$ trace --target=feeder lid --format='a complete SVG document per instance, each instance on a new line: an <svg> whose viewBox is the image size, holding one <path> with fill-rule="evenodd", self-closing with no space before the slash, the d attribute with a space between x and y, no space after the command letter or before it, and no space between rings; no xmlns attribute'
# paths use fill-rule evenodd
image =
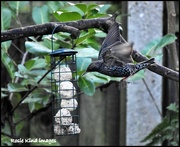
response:
<svg viewBox="0 0 180 147"><path fill-rule="evenodd" d="M72 49L62 48L57 50L56 50L49 54L54 57L61 56L68 56L73 55L77 53L78 52Z"/></svg>

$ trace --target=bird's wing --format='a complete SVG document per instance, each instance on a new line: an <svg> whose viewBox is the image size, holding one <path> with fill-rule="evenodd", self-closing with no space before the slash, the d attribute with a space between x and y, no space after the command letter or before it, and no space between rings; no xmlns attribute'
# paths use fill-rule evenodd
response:
<svg viewBox="0 0 180 147"><path fill-rule="evenodd" d="M103 62L108 66L116 66L123 67L126 63L121 60L117 57L110 53L112 52L109 50L107 51L103 54Z"/></svg>
<svg viewBox="0 0 180 147"><path fill-rule="evenodd" d="M99 52L98 60L101 60L104 53L108 50L109 50L109 46L113 45L114 43L119 42L121 41L120 34L119 25L116 21L111 27L109 30L107 35L102 44L101 48Z"/></svg>
<svg viewBox="0 0 180 147"><path fill-rule="evenodd" d="M133 49L133 43L128 43L130 42L125 43L117 42L113 44L114 45L109 46L107 51L102 55L102 57L106 65L110 66L114 65L115 66L121 66L121 67L125 65L127 63L132 63L133 61L132 57L131 57Z"/></svg>
<svg viewBox="0 0 180 147"><path fill-rule="evenodd" d="M133 43L131 42L121 43L117 42L117 43L112 46L111 45L110 52L111 50L110 55L111 53L114 57L115 56L120 60L126 63L132 63L133 61L132 57L133 47Z"/></svg>

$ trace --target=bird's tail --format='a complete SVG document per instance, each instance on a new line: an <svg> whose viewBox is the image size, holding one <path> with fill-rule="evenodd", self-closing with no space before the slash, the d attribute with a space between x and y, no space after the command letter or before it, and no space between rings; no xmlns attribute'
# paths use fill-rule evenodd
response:
<svg viewBox="0 0 180 147"><path fill-rule="evenodd" d="M147 63L152 64L156 62L154 62L155 58L152 58L150 59L139 63Z"/></svg>
<svg viewBox="0 0 180 147"><path fill-rule="evenodd" d="M137 71L138 71L145 68L149 67L151 64L156 63L154 62L155 58L151 58L151 59L138 63L137 63L135 67Z"/></svg>

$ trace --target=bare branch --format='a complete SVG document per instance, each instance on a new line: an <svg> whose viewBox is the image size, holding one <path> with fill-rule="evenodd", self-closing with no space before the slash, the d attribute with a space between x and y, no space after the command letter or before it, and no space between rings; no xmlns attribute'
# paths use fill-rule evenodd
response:
<svg viewBox="0 0 180 147"><path fill-rule="evenodd" d="M83 30L91 28L103 28L104 30L108 30L109 26L113 23L112 20L108 20L112 17L108 18L91 19L75 21L67 22L59 23L61 22L54 22L46 23L38 25L33 25L25 27L13 29L9 29L11 30L1 32L1 42L2 42L15 39L18 38L32 36L43 35L52 34L53 29L57 26L59 26L55 31L54 33L59 32L67 32L71 34L76 37L78 37L80 33L79 29L80 30Z"/></svg>
<svg viewBox="0 0 180 147"><path fill-rule="evenodd" d="M60 26L54 31L57 32L61 32L59 31L71 33L72 35L77 36L80 34L79 30L76 28L69 26L65 25L67 24L61 23L57 23L49 22L51 23L47 23L38 25L33 25L25 27L13 29L9 29L11 30L1 32L1 42L2 42L15 39L18 38L32 36L43 35L47 34L51 34L54 28L58 25Z"/></svg>

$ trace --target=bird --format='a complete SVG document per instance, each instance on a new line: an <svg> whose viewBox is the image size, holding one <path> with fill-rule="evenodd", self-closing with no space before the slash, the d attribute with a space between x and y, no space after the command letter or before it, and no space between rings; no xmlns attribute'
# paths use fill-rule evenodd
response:
<svg viewBox="0 0 180 147"><path fill-rule="evenodd" d="M151 58L145 61L140 62L135 64L133 61L132 55L133 49L133 42L125 42L121 39L120 34L119 23L115 21L113 25L110 28L107 35L102 44L100 51L99 50L98 60L92 62L87 68L84 74L83 75L87 73L88 72L99 72L99 73L113 77L123 77L122 81L133 75L139 71L148 67L152 64L156 62L154 62L155 58Z"/></svg>

